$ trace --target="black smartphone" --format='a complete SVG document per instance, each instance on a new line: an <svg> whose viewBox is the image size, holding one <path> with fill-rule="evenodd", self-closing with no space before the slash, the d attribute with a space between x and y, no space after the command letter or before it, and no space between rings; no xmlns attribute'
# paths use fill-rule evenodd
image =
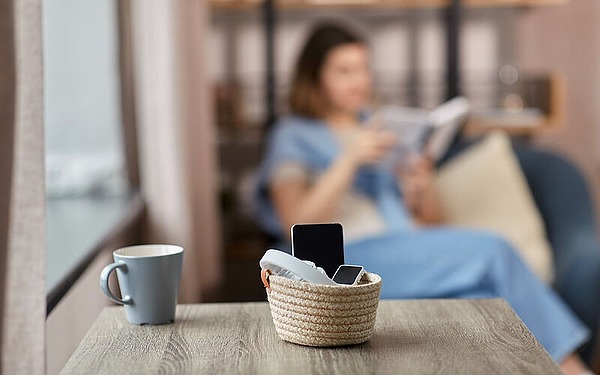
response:
<svg viewBox="0 0 600 375"><path fill-rule="evenodd" d="M292 255L297 258L314 262L316 266L323 268L328 276L332 278L339 266L344 264L344 252L343 229L341 224L337 223L321 223L317 224L296 224L291 227Z"/></svg>
<svg viewBox="0 0 600 375"><path fill-rule="evenodd" d="M359 282L362 277L365 269L361 266L355 265L348 265L344 264L339 266L332 279L338 284L353 285Z"/></svg>

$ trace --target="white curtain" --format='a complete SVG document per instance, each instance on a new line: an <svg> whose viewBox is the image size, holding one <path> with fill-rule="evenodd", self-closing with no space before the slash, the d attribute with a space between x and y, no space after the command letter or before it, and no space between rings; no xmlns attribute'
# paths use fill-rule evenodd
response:
<svg viewBox="0 0 600 375"><path fill-rule="evenodd" d="M183 245L185 249L183 277L179 302L198 302L203 292L211 291L218 286L221 274L220 238L216 189L215 135L212 119L205 58L207 52L207 2L191 0L132 0L132 9L134 77L138 131L141 189L147 204L147 242L165 242Z"/></svg>
<svg viewBox="0 0 600 375"><path fill-rule="evenodd" d="M0 271L2 279L3 297L1 301L1 374L43 374L45 369L44 361L45 303L44 274L45 264L44 217L45 197L44 193L43 134L43 97L41 15L41 0L4 0L0 8L0 42L2 54L0 61L0 94L0 117L2 158L0 162L0 210Z"/></svg>

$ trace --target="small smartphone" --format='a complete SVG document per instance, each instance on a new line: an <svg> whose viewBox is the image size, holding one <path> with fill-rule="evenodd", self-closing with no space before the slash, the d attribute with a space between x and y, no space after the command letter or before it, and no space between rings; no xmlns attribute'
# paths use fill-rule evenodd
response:
<svg viewBox="0 0 600 375"><path fill-rule="evenodd" d="M361 279L364 272L364 267L356 265L350 265L344 264L339 266L332 279L335 283L340 284L353 285L357 283Z"/></svg>
<svg viewBox="0 0 600 375"><path fill-rule="evenodd" d="M296 224L291 227L292 255L298 259L312 261L317 267L322 267L328 276L332 278L338 267L344 263L344 252L343 229L341 223L321 223L317 224Z"/></svg>

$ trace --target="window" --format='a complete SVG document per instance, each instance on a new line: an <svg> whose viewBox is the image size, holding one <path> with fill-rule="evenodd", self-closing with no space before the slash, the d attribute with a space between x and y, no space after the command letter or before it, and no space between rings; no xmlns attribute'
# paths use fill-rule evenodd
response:
<svg viewBox="0 0 600 375"><path fill-rule="evenodd" d="M128 188L123 138L120 87L117 0L43 0L44 76L44 111L46 156L47 226L47 243L46 288L47 294L54 292L77 265L89 256L88 252L108 233L127 208Z"/></svg>

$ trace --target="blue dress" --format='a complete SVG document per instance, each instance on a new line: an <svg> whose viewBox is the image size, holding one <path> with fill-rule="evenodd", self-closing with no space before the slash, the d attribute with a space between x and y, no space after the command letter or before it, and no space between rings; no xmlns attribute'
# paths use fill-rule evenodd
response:
<svg viewBox="0 0 600 375"><path fill-rule="evenodd" d="M500 237L487 232L448 228L417 229L412 224L402 200L402 194L393 174L383 165L361 167L354 179L353 189L373 200L386 224L386 233L345 243L345 263L364 265L366 270L379 274L383 280L381 297L385 299L424 298L505 298L538 340L557 362L574 351L589 338L589 331L575 316L554 291L536 277L520 258L510 244ZM341 146L326 125L320 121L298 117L290 117L278 122L269 137L265 157L259 169L255 187L256 216L263 228L277 238L284 238L284 232L268 194L268 182L275 168L282 162L298 163L317 173L326 170L341 152Z"/></svg>

